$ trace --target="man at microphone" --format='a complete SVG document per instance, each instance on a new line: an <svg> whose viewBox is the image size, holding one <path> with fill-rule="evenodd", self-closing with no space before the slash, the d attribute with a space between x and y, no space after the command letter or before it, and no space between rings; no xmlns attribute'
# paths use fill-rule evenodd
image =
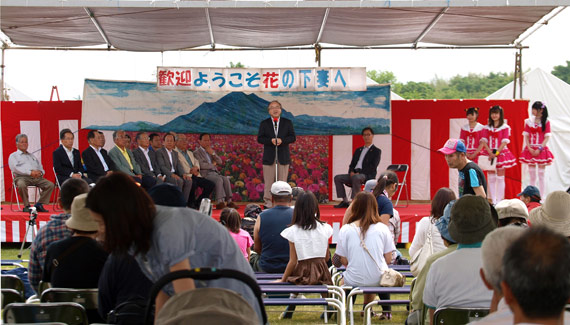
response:
<svg viewBox="0 0 570 325"><path fill-rule="evenodd" d="M264 192L265 209L272 207L270 188L273 183L277 180L287 182L289 163L290 165L290 157L289 144L295 142L296 138L292 121L288 119L281 117L282 107L278 101L271 101L268 106L268 111L270 118L265 119L260 123L258 135L258 142L264 145L263 161L263 171L265 187ZM277 170L277 178L276 175L276 168Z"/></svg>

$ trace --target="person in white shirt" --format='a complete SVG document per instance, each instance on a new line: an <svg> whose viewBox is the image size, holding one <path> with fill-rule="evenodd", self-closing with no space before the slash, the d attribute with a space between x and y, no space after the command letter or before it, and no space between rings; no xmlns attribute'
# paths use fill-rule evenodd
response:
<svg viewBox="0 0 570 325"><path fill-rule="evenodd" d="M423 303L429 310L430 320L433 325L433 316L436 309L444 307L475 308L488 308L491 302L492 294L486 288L479 275L479 270L482 266L481 257L481 244L486 235L496 228L496 224L492 219L490 206L486 199L479 196L465 195L456 201L451 210L451 219L448 229L451 236L458 244L457 250L437 260L432 264L428 273L423 295Z"/></svg>
<svg viewBox="0 0 570 325"><path fill-rule="evenodd" d="M438 230L434 224L443 215L446 205L451 201L456 199L455 193L449 188L445 187L439 189L434 196L431 205L431 216L422 218L416 226L416 231L409 250L409 254L413 261L415 256L422 248L426 242L427 234L429 233L431 237L433 245L433 249L432 254L444 250L445 246Z"/></svg>
<svg viewBox="0 0 570 325"><path fill-rule="evenodd" d="M382 273L387 270L392 258L392 252L396 249L388 226L381 222L376 200L372 194L367 192L361 192L356 195L352 204L351 213L346 224L341 228L337 245L336 255L340 256L341 263L346 266L346 270L343 274L343 284L351 286L378 286ZM374 299L374 294L364 295L364 305L370 302ZM367 252L363 246L362 243L366 246Z"/></svg>
<svg viewBox="0 0 570 325"><path fill-rule="evenodd" d="M14 182L24 205L23 212L30 212L30 205L27 186L36 186L40 188L40 197L35 206L38 212L50 212L42 206L48 204L52 192L54 188L54 184L43 177L45 172L40 161L33 155L27 151L28 147L28 138L26 134L17 134L16 141L17 151L9 155L9 166L14 176Z"/></svg>

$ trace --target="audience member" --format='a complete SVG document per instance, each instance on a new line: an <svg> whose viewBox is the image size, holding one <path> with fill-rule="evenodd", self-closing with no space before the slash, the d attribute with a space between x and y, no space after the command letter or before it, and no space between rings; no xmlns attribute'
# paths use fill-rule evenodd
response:
<svg viewBox="0 0 570 325"><path fill-rule="evenodd" d="M172 184L166 183L162 183L151 188L148 192L149 195L155 204L158 205L176 207L186 207L186 201L180 189L176 186Z"/></svg>
<svg viewBox="0 0 570 325"><path fill-rule="evenodd" d="M450 168L458 169L459 173L459 195L460 197L466 194L477 195L487 199L486 191L487 183L483 172L475 162L469 161L466 157L466 149L464 144L461 140L455 139L449 139L444 146L438 150L440 152L444 154L447 163Z"/></svg>
<svg viewBox="0 0 570 325"><path fill-rule="evenodd" d="M406 323L409 325L415 325L424 323L423 318L423 310L425 307L423 301L423 295L427 276L432 265L436 260L453 252L457 249L457 245L449 233L449 225L451 217L451 210L456 200L451 201L445 206L443 214L435 223L435 225L439 232L446 248L443 250L433 254L427 259L425 264L416 278L415 284L413 290L411 293L411 311Z"/></svg>
<svg viewBox="0 0 570 325"><path fill-rule="evenodd" d="M117 130L113 132L113 140L115 145L109 152L109 156L113 162L117 170L127 174L132 177L135 182L139 183L147 190L156 184L156 178L143 175L140 167L136 161L133 154L127 145L126 133L122 130Z"/></svg>
<svg viewBox="0 0 570 325"><path fill-rule="evenodd" d="M532 210L529 215L530 224L534 226L541 225L570 238L570 194L563 191L554 191L547 196L543 205Z"/></svg>
<svg viewBox="0 0 570 325"><path fill-rule="evenodd" d="M490 308L490 314L480 321L484 324L513 324L513 316L505 302L501 288L502 275L503 265L502 261L506 250L515 240L525 233L525 229L518 227L503 227L495 230L488 234L484 240L481 247L482 267L480 270L480 275L486 287L493 292Z"/></svg>
<svg viewBox="0 0 570 325"><path fill-rule="evenodd" d="M488 201L480 196L464 195L452 206L450 223L448 227L451 237L459 244L457 250L439 259L432 264L427 277L423 297L423 301L429 312L432 325L434 311L439 308L446 307L458 307L487 308L491 302L491 294L484 285L478 273L482 265L481 258L481 244L486 235L497 227L492 219Z"/></svg>
<svg viewBox="0 0 570 325"><path fill-rule="evenodd" d="M154 151L156 151L162 148L162 142L160 137L159 134L155 133L151 133L149 136L149 140L150 144L149 150Z"/></svg>
<svg viewBox="0 0 570 325"><path fill-rule="evenodd" d="M512 225L521 226L527 227L527 220L529 216L527 208L521 200L517 199L513 199L509 200L503 200L497 203L494 207L498 215L498 226L503 227L508 225Z"/></svg>
<svg viewBox="0 0 570 325"><path fill-rule="evenodd" d="M238 270L254 278L253 272L226 229L212 218L191 209L174 207L156 206L145 191L141 189L125 174L118 172L101 180L91 191L87 199L87 206L98 223L100 231L105 233L104 247L108 252L119 255L127 253L133 255L145 275L154 282L169 272L202 267L211 267ZM215 287L229 289L241 295L254 309L261 321L261 311L256 299L248 286L237 280L224 278L208 281L194 281L190 279L180 279L164 287L155 300L157 314L168 298L173 294L201 287Z"/></svg>
<svg viewBox="0 0 570 325"><path fill-rule="evenodd" d="M232 193L229 178L219 173L218 166L222 166L222 159L216 154L211 146L211 142L210 135L206 133L202 133L199 137L199 147L194 151L194 155L199 163L201 175L208 180L215 183L215 193L217 204L215 209L222 209L227 206L233 208L237 208L237 205L232 200Z"/></svg>
<svg viewBox="0 0 570 325"><path fill-rule="evenodd" d="M239 213L236 209L232 208L224 208L220 215L220 221L228 230L230 234L236 242L246 260L250 261L249 260L251 253L251 248L253 245L253 240L247 231L240 228L241 224L241 219Z"/></svg>
<svg viewBox="0 0 570 325"><path fill-rule="evenodd" d="M176 150L178 154L179 162L184 175L189 175L192 180L192 186L188 201L188 206L195 209L198 209L201 202L204 198L209 198L215 187L215 183L205 178L201 177L200 172L200 166L199 161L195 158L193 153L188 148L188 144L186 136L183 134L179 134L175 136L176 144ZM195 193L198 187L202 189L202 192L197 199Z"/></svg>
<svg viewBox="0 0 570 325"><path fill-rule="evenodd" d="M90 146L82 152L82 157L88 177L94 182L97 182L99 178L111 174L115 167L113 162L108 155L106 150L103 147L104 138L103 133L99 132L96 130L90 130L87 135L87 139Z"/></svg>
<svg viewBox="0 0 570 325"><path fill-rule="evenodd" d="M541 197L538 188L535 186L529 185L520 193L516 196L520 197L520 200L525 203L529 213L535 208L540 206Z"/></svg>
<svg viewBox="0 0 570 325"><path fill-rule="evenodd" d="M288 282L298 285L332 285L331 274L327 265L327 261L330 257L328 241L333 232L332 227L326 223L320 220L320 213L317 200L314 194L310 191L300 195L296 203L292 218L291 225L281 232L281 236L289 241L290 256L289 261L280 282ZM295 305L289 305L281 318L291 318L295 309ZM324 293L321 297L326 298L328 294Z"/></svg>
<svg viewBox="0 0 570 325"><path fill-rule="evenodd" d="M289 206L291 201L292 193L291 187L288 183L281 181L277 181L271 186L272 202L273 208L268 209L263 211L256 220L254 228L254 249L257 254L250 255L250 263L254 271L272 273L284 273L289 259L289 248L288 241L279 234L291 223L293 211Z"/></svg>
<svg viewBox="0 0 570 325"><path fill-rule="evenodd" d="M347 208L349 205L345 190L344 185L350 186L352 189L351 199L360 191L361 184L364 184L367 180L375 179L377 172L377 167L381 158L381 149L377 148L373 143L374 133L372 128L366 127L361 132L364 142L364 146L357 148L354 153L348 170L348 174L342 174L334 176L334 181L337 193L337 197L341 198L342 202L335 206L335 208Z"/></svg>
<svg viewBox="0 0 570 325"><path fill-rule="evenodd" d="M32 154L27 151L28 147L28 138L26 134L18 134L16 138L17 151L9 155L9 166L13 174L16 187L24 205L23 212L30 212L30 204L28 194L28 186L35 186L40 188L40 197L35 206L38 212L50 212L42 204L48 204L55 185L43 177L45 172L40 161Z"/></svg>
<svg viewBox="0 0 570 325"><path fill-rule="evenodd" d="M564 309L570 298L570 242L564 237L558 233L545 227L538 226L529 229L508 248L503 259L503 269L501 286L506 302L514 315L513 320L514 324L530 323L535 324L560 324L568 319L568 313L564 313Z"/></svg>
<svg viewBox="0 0 570 325"><path fill-rule="evenodd" d="M388 226L382 222L378 212L378 204L373 195L367 192L360 192L355 197L351 205L351 212L345 225L340 230L336 253L340 258L341 263L346 266L346 270L343 274L343 284L350 286L377 286L383 272L387 270L392 258L392 252L396 249ZM374 299L374 294L365 294L363 307ZM383 308L384 313L380 317L384 319L391 319L391 312Z"/></svg>
<svg viewBox="0 0 570 325"><path fill-rule="evenodd" d="M257 204L251 203L246 206L244 213L244 217L241 222L241 228L247 231L250 235L253 240L254 237L254 229L256 221L259 215L262 211L261 207ZM253 246L252 245L252 250L254 250Z"/></svg>
<svg viewBox="0 0 570 325"><path fill-rule="evenodd" d="M153 178L157 184L163 183L166 177L160 173L160 169L157 162L156 153L149 145L149 138L147 132L138 132L135 138L138 147L132 151L135 160L139 166L141 170L142 175Z"/></svg>
<svg viewBox="0 0 570 325"><path fill-rule="evenodd" d="M57 179L60 186L66 180L70 178L82 178L89 183L92 181L84 176L84 171L80 153L78 149L73 148L74 138L74 134L71 130L66 128L60 131L60 137L61 145L52 153L53 165Z"/></svg>
<svg viewBox="0 0 570 325"><path fill-rule="evenodd" d="M431 216L422 218L416 225L416 231L409 250L409 254L412 258L412 262L415 256L422 250L422 248L426 242L428 234L430 235L433 250L432 254L436 253L445 249L446 247L440 234L437 227L433 224L443 215L445 208L449 202L456 199L455 193L449 188L444 187L439 189L434 196L431 205Z"/></svg>
<svg viewBox="0 0 570 325"><path fill-rule="evenodd" d="M43 270L48 246L52 243L71 236L71 232L64 223L69 219L71 211L71 207L73 200L77 195L88 192L89 188L87 182L81 179L71 178L64 182L61 186L58 202L63 211L61 214L50 216L50 221L45 225L40 228L32 243L30 250L30 258L28 268L28 277L30 284L35 291L38 292L38 286L43 274Z"/></svg>
<svg viewBox="0 0 570 325"><path fill-rule="evenodd" d="M192 179L189 175L184 175L179 163L178 154L174 149L175 147L174 135L170 134L166 134L164 137L164 147L156 150L157 161L160 173L166 176L165 182L178 186L183 193L184 197L187 203L192 187Z"/></svg>
<svg viewBox="0 0 570 325"><path fill-rule="evenodd" d="M87 194L83 193L75 197L71 206L71 216L66 222L66 226L72 231L72 236L52 243L47 250L43 272L42 281L50 283L52 287L63 288L97 288L99 276L108 255L96 241L98 226L97 222L93 219L85 205Z"/></svg>

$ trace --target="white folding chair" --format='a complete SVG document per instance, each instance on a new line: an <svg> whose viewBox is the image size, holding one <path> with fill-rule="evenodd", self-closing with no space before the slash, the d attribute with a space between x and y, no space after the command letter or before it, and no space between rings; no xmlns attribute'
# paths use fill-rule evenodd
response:
<svg viewBox="0 0 570 325"><path fill-rule="evenodd" d="M22 211L22 209L19 200L19 196L18 189L16 185L15 180L14 174L11 170L12 182L12 189L10 201L10 205L11 211L15 212L16 211ZM32 188L35 190L35 199L36 201L39 195L39 188L36 186L30 185L26 187L29 188L27 189ZM15 194L18 210L13 210L13 204L14 196Z"/></svg>
<svg viewBox="0 0 570 325"><path fill-rule="evenodd" d="M395 207L408 207L409 205L409 201L410 199L406 180L409 169L409 165L405 164L392 164L387 167L387 171L388 170L395 172L397 174L401 174L397 177L401 180L398 185L399 189L398 190L398 194L396 202L394 206ZM403 189L406 188L406 205L404 206L398 206L398 205ZM400 178L402 173L404 177Z"/></svg>

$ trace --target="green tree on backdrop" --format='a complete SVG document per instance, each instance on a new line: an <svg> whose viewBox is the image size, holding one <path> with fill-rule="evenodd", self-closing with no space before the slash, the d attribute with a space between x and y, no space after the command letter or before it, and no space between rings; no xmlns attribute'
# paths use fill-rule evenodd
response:
<svg viewBox="0 0 570 325"><path fill-rule="evenodd" d="M566 66L560 65L554 67L552 73L554 75L564 81L570 84L570 61L566 61Z"/></svg>

